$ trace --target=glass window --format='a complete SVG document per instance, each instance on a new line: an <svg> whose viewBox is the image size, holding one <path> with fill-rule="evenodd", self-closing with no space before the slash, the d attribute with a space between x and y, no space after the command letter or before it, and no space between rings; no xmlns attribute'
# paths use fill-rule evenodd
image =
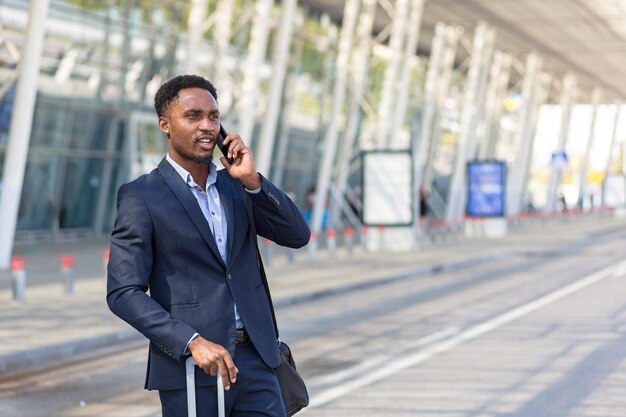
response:
<svg viewBox="0 0 626 417"><path fill-rule="evenodd" d="M70 228L93 228L96 212L96 206L100 188L103 163L102 159L86 158L68 158L66 162L65 177L63 188L59 218L60 220L59 225L61 229Z"/></svg>
<svg viewBox="0 0 626 417"><path fill-rule="evenodd" d="M59 206L58 202L55 196L55 189L57 185L58 171L58 158L52 158L41 155L29 155L29 157L26 168L18 217L17 229L22 230L51 229L53 223L57 217Z"/></svg>

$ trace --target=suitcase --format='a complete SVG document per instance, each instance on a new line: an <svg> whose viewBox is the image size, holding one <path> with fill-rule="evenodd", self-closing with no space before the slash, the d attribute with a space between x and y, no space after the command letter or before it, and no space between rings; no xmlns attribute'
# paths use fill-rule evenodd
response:
<svg viewBox="0 0 626 417"><path fill-rule="evenodd" d="M197 417L196 412L195 378L195 369L196 363L192 356L186 360L186 388L187 394L188 416L191 417ZM224 391L223 382L219 371L217 374L217 387L218 409L218 417L225 417Z"/></svg>

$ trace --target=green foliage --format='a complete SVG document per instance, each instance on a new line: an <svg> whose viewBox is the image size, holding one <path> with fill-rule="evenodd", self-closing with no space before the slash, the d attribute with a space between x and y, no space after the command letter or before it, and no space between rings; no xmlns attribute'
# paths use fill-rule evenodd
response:
<svg viewBox="0 0 626 417"><path fill-rule="evenodd" d="M76 5L88 10L106 10L109 6L109 0L68 0L68 3ZM115 3L119 3L119 0L115 1Z"/></svg>
<svg viewBox="0 0 626 417"><path fill-rule="evenodd" d="M112 8L117 9L120 16L124 16L127 7L141 11L141 16L143 23L152 24L152 17L155 10L162 10L168 22L179 30L186 30L186 24L189 11L189 6L190 2L187 0L169 1L165 0L67 0L67 2L88 11L95 11L104 12Z"/></svg>

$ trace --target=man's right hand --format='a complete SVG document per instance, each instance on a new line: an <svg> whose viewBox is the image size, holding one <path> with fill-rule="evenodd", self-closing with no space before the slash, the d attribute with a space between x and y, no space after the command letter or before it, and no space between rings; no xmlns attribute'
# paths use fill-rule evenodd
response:
<svg viewBox="0 0 626 417"><path fill-rule="evenodd" d="M233 361L228 351L222 346L213 343L205 339L201 336L197 336L188 344L188 349L198 366L206 373L216 377L218 371L220 372L225 390L229 390L231 383L235 383L238 370L235 366Z"/></svg>

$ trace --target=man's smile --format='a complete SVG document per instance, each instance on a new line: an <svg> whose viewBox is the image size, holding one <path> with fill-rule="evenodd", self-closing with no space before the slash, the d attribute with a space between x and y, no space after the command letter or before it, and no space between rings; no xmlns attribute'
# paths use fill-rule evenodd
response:
<svg viewBox="0 0 626 417"><path fill-rule="evenodd" d="M202 149L207 150L213 149L216 140L214 135L203 135L197 138L196 137L196 142L199 144Z"/></svg>

